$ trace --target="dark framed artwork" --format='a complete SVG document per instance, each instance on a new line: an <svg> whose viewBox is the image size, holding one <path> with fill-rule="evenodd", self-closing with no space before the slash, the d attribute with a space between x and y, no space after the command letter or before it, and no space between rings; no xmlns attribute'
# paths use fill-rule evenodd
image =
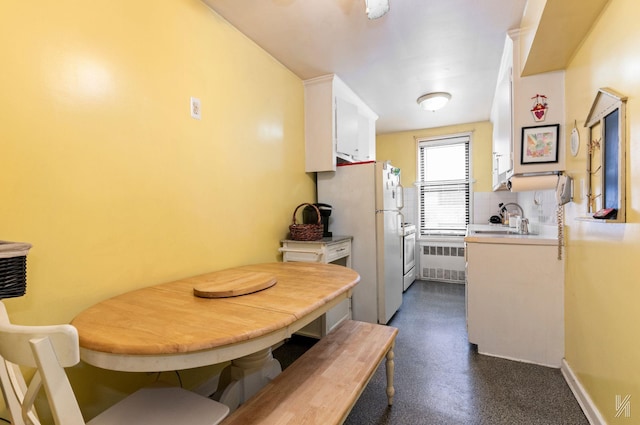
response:
<svg viewBox="0 0 640 425"><path fill-rule="evenodd" d="M558 163L558 146L559 124L528 127L522 127L521 164L554 163Z"/></svg>

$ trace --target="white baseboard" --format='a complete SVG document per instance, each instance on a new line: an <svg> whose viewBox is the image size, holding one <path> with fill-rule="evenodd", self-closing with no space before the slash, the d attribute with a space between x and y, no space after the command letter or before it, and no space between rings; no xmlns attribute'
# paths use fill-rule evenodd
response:
<svg viewBox="0 0 640 425"><path fill-rule="evenodd" d="M573 393L586 417L591 425L608 425L591 399L589 395L576 376L565 359L562 359L561 371L568 385Z"/></svg>

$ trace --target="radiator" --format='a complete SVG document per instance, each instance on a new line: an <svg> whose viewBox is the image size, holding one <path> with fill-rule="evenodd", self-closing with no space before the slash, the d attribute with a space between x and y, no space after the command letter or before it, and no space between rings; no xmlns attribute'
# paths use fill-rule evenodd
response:
<svg viewBox="0 0 640 425"><path fill-rule="evenodd" d="M424 280L430 280L459 283L465 283L465 267L464 242L442 242L420 241L420 278Z"/></svg>

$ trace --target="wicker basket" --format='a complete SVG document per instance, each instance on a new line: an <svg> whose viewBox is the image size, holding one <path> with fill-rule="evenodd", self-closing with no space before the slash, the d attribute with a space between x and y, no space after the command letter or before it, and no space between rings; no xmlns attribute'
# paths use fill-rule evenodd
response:
<svg viewBox="0 0 640 425"><path fill-rule="evenodd" d="M303 203L294 210L293 217L293 224L289 226L291 240L302 241L313 241L322 239L324 229L321 220L321 215L319 210L315 205L307 203ZM296 224L296 214L299 208L304 206L311 206L316 210L317 216L317 224Z"/></svg>
<svg viewBox="0 0 640 425"><path fill-rule="evenodd" d="M0 299L24 296L26 292L26 256L31 246L29 243L21 243L0 241Z"/></svg>

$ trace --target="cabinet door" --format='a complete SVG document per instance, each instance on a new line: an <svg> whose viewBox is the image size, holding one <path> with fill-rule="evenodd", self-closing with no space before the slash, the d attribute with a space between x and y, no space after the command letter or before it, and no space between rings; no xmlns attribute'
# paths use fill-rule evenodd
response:
<svg viewBox="0 0 640 425"><path fill-rule="evenodd" d="M328 244L321 241L316 242L302 241L283 241L283 246L280 250L283 254L283 262L295 261L306 262L310 262L331 263L348 267L351 267L351 239L346 239L340 242ZM323 315L296 332L298 334L318 339L324 336L343 321L352 318L351 305L351 299L349 298L344 300Z"/></svg>
<svg viewBox="0 0 640 425"><path fill-rule="evenodd" d="M345 155L352 159L357 157L359 137L359 120L358 107L355 105L339 97L336 97L336 150L339 155Z"/></svg>
<svg viewBox="0 0 640 425"><path fill-rule="evenodd" d="M305 81L305 106L304 110L305 120L305 172L335 171L336 167L335 134L335 105L333 91L333 78L324 77Z"/></svg>
<svg viewBox="0 0 640 425"><path fill-rule="evenodd" d="M564 262L557 260L557 247L553 245L482 243L467 243L467 321L469 342L476 344L479 353L553 367L560 367L564 352Z"/></svg>
<svg viewBox="0 0 640 425"><path fill-rule="evenodd" d="M339 304L330 310L326 312L325 319L325 328L323 336L330 332L337 326L344 321L351 319L351 299L347 298Z"/></svg>
<svg viewBox="0 0 640 425"><path fill-rule="evenodd" d="M375 160L375 120L363 114L359 114L359 138L358 149L356 157L357 161L370 161Z"/></svg>
<svg viewBox="0 0 640 425"><path fill-rule="evenodd" d="M511 67L509 69L498 84L495 97L496 107L494 122L493 146L494 158L493 169L499 184L505 178L507 173L512 170L512 145L513 141L512 132L512 94Z"/></svg>

